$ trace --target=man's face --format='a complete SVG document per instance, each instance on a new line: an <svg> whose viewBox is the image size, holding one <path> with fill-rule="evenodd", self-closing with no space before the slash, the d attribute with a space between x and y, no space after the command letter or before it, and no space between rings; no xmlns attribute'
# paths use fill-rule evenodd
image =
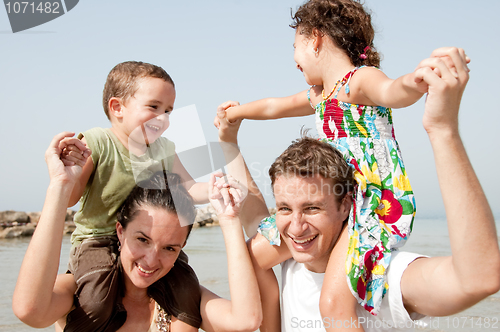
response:
<svg viewBox="0 0 500 332"><path fill-rule="evenodd" d="M350 200L346 199L342 204L337 202L337 198L332 192L332 180L326 179L319 175L305 177L298 175L282 175L276 178L273 189L275 196L277 209L276 220L278 229L295 260L300 263L304 263L308 270L319 273L325 272L330 254L342 229L343 221L347 218L350 208Z"/></svg>

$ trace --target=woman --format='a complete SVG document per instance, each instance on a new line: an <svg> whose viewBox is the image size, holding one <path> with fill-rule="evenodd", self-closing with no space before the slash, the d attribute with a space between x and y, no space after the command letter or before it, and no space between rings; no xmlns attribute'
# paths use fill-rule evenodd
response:
<svg viewBox="0 0 500 332"><path fill-rule="evenodd" d="M173 317L156 303L148 294L148 287L167 274L176 260L189 235L190 227L181 225L190 224L192 206L179 209L183 204L176 204L186 199L187 193L181 186L168 186L172 182L170 176L166 189L159 190L146 186L135 188L122 208L117 225L117 233L120 243L120 257L124 289L121 304L127 313L125 322L118 331L196 331L197 329ZM13 298L13 312L25 323L34 327L45 327L56 323L56 330L62 330L66 322L66 315L72 310L76 285L72 275L57 275L66 208L71 191L81 172L85 159L74 165L64 165L60 159L61 151L59 144L63 138L72 136L72 133L63 133L54 137L45 155L50 177L50 181L42 214L23 261ZM257 283L246 246L238 214L243 195L236 181L228 181L229 187L217 185L213 175L210 182L211 203L217 211L227 250L229 281L231 301L220 298L202 286L201 304L202 329L209 331L255 331L260 324L262 315Z"/></svg>

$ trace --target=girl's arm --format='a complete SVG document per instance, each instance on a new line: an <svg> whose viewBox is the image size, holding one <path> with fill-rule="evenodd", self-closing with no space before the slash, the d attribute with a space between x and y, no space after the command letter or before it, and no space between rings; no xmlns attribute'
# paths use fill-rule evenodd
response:
<svg viewBox="0 0 500 332"><path fill-rule="evenodd" d="M389 78L381 71L372 67L360 68L353 77L351 84L351 92L353 100L345 100L358 104L389 107L392 108L401 108L409 106L413 104L421 98L423 94L427 92L427 84L423 81L416 83L414 73L409 73L394 80Z"/></svg>
<svg viewBox="0 0 500 332"><path fill-rule="evenodd" d="M78 178L80 177L85 161L81 161L72 166L65 166L60 159L61 151L59 144L64 137L70 137L74 133L62 133L55 136L45 154L45 158L49 168L50 182L40 220L26 253L20 271L13 297L13 311L24 323L37 328L46 327L53 324L60 318L69 312L73 304L73 295L76 288L73 277L69 275L57 276L66 211L70 195Z"/></svg>
<svg viewBox="0 0 500 332"><path fill-rule="evenodd" d="M258 285L244 238L243 231L238 215L240 203L244 197L244 193L239 188L238 182L228 175L230 188L215 189L215 176L211 175L209 185L211 197L222 197L218 199L210 199L219 216L219 221L225 242L228 262L228 276L231 300L222 299L202 287L201 313L202 317L202 329L206 331L255 331L261 323L262 317Z"/></svg>
<svg viewBox="0 0 500 332"><path fill-rule="evenodd" d="M296 117L309 115L314 113L314 109L311 107L307 97L307 89L294 95L280 98L268 98L255 101L245 104L227 109L227 117L228 121L233 123L239 120L245 119L262 120L277 119L287 117Z"/></svg>

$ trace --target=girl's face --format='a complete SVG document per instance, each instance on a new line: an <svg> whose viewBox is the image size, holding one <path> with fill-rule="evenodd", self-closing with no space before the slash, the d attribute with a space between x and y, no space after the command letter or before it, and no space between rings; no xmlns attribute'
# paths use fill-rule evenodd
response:
<svg viewBox="0 0 500 332"><path fill-rule="evenodd" d="M315 53L314 40L313 38L307 37L303 34L300 33L300 27L297 27L296 29L294 45L294 59L297 65L297 67L303 74L306 81L309 85L321 85L322 83L318 78L317 68L318 58Z"/></svg>
<svg viewBox="0 0 500 332"><path fill-rule="evenodd" d="M188 233L188 227L181 227L177 215L160 207L151 207L147 205L139 208L133 220L129 222L125 230L120 223L117 223L117 233L121 246L120 256L125 276L126 285L133 286L137 288L146 288L167 274L174 264L182 248L185 244Z"/></svg>

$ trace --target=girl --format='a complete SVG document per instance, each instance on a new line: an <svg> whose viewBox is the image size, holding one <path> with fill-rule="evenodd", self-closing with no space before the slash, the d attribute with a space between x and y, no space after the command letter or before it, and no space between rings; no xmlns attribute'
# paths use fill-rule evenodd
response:
<svg viewBox="0 0 500 332"><path fill-rule="evenodd" d="M113 299L113 316L104 331L199 331L181 320L181 313L175 311L175 298L168 296L153 299L151 292L158 281L174 272L173 266L182 263L177 260L190 232L195 215L193 200L181 183L181 178L176 174L159 172L135 186L118 212L117 235L119 239L119 259L114 264L114 272L120 284L119 296ZM13 311L27 325L40 328L56 324L56 331L62 331L67 322L66 317L77 301L73 296L77 286L72 274L57 275L66 209L70 194L82 171L82 163L66 167L60 159L61 151L59 145L62 139L73 134L63 133L54 137L45 155L50 175L50 182L41 218L25 255L13 296ZM227 249L229 281L231 300L222 299L205 288L191 283L187 280L179 279L175 289L190 290L185 287L196 287L190 291L201 292L200 314L203 319L201 327L206 331L255 331L260 324L262 314L256 278L246 246L239 217L240 203L245 196L237 182L228 177L228 186L223 187L217 184L212 174L209 184L210 201L218 214ZM87 325L81 325L80 330L91 331ZM95 288L95 292L107 290Z"/></svg>
<svg viewBox="0 0 500 332"><path fill-rule="evenodd" d="M415 202L392 126L391 107L406 107L416 102L427 90L427 85L411 73L394 80L390 79L378 69L380 58L373 44L374 34L370 16L359 2L351 0L310 0L299 8L293 17L294 23L290 26L295 29L294 57L298 69L302 71L310 89L285 98L269 98L227 109L227 121L233 122L243 119L273 119L308 115L315 112L317 128L321 139L330 143L339 150L354 169L357 186L353 195L354 204L348 222L349 241L346 260L345 253L333 253L328 264L320 305L322 316L342 320L356 315L354 298L367 310L376 315L383 297L387 290L385 271L391 259L391 252L405 243L411 231L415 212ZM275 224L274 216L261 221L259 232L273 244L280 244L280 239ZM348 283L340 282L346 273ZM346 300L352 303L346 311Z"/></svg>

